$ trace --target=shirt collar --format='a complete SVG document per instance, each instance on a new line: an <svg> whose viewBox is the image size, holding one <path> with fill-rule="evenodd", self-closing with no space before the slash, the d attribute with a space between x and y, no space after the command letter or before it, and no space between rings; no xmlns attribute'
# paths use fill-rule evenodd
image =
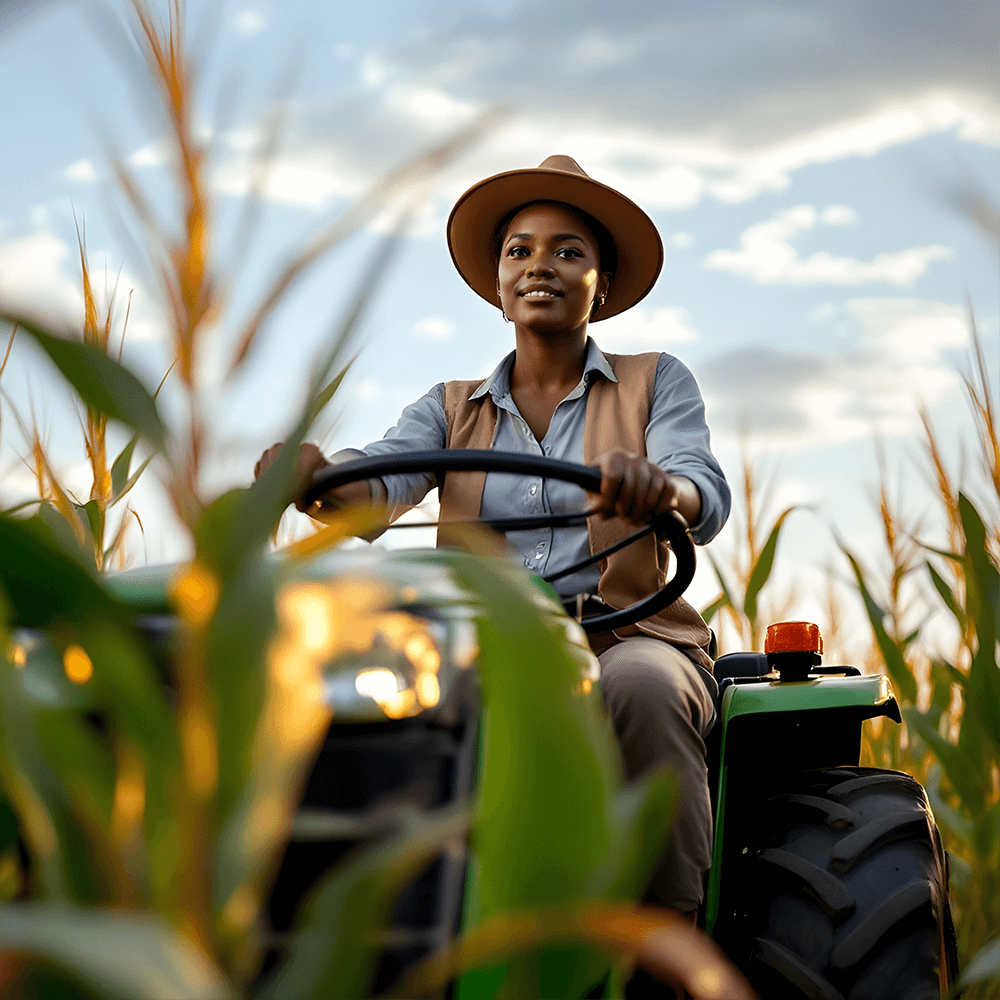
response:
<svg viewBox="0 0 1000 1000"><path fill-rule="evenodd" d="M468 399L473 400L481 398L488 392L496 399L504 398L510 391L510 375L517 351L512 351L499 364L493 372L474 390ZM589 335L587 341L587 351L582 382L590 382L592 372L598 372L613 382L618 382L613 370L606 357Z"/></svg>

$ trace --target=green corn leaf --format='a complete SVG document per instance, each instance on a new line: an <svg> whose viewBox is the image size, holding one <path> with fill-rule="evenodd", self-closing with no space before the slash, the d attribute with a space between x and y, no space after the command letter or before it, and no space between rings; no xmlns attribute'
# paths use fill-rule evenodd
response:
<svg viewBox="0 0 1000 1000"><path fill-rule="evenodd" d="M127 480L118 494L114 496L111 506L114 506L130 492L155 456L155 454L147 457Z"/></svg>
<svg viewBox="0 0 1000 1000"><path fill-rule="evenodd" d="M946 803L940 787L942 769L940 764L935 763L929 771L926 789L931 806L936 820L958 839L967 842L971 840L974 828L973 822Z"/></svg>
<svg viewBox="0 0 1000 1000"><path fill-rule="evenodd" d="M50 897L61 899L82 895L80 872L87 873L86 853L72 839L61 791L45 762L33 723L37 707L26 696L14 672L4 662L0 667L0 782L19 819L20 832L31 861L34 880L38 890Z"/></svg>
<svg viewBox="0 0 1000 1000"><path fill-rule="evenodd" d="M8 800L0 794L0 851L4 851L11 845L16 843L18 835L17 817Z"/></svg>
<svg viewBox="0 0 1000 1000"><path fill-rule="evenodd" d="M1000 981L1000 937L995 937L979 950L962 973L959 982L959 986L967 986L993 979Z"/></svg>
<svg viewBox="0 0 1000 1000"><path fill-rule="evenodd" d="M956 620L960 627L964 629L966 620L964 611L961 607L951 588L931 563L927 561L925 565L935 588L945 605Z"/></svg>
<svg viewBox="0 0 1000 1000"><path fill-rule="evenodd" d="M798 507L793 505L781 513L773 525L766 542L750 574L743 606L744 613L750 622L755 622L757 617L757 603L758 595L766 584L772 571L777 545L784 522L788 515Z"/></svg>
<svg viewBox="0 0 1000 1000"><path fill-rule="evenodd" d="M35 340L74 388L83 402L112 419L120 421L143 436L156 448L163 448L166 432L152 395L129 369L91 345L46 330L39 322L23 316L0 312L0 320L15 323Z"/></svg>
<svg viewBox="0 0 1000 1000"><path fill-rule="evenodd" d="M658 771L619 789L613 801L610 817L614 850L609 859L594 871L586 894L590 898L619 899L635 899L643 893L662 854L663 845L667 840L677 798L676 781L668 771Z"/></svg>
<svg viewBox="0 0 1000 1000"><path fill-rule="evenodd" d="M81 543L72 526L54 505L44 500L39 506L36 516L29 521L36 521L47 529L50 539L67 555L88 571L96 571L92 549L88 551ZM85 537L91 533L86 518L79 517L79 511L74 512Z"/></svg>
<svg viewBox="0 0 1000 1000"><path fill-rule="evenodd" d="M128 619L128 609L110 596L94 577L92 556L88 557L90 572L69 527L58 512L44 505L39 517L26 519L0 518L0 586L8 596L17 624L22 627L43 627L55 619L85 620L94 614L124 621ZM59 542L71 540L77 555L67 551Z"/></svg>
<svg viewBox="0 0 1000 1000"><path fill-rule="evenodd" d="M971 609L981 641L996 642L998 621L1000 617L1000 570L991 562L984 523L975 507L964 494L959 494L959 509L966 541L966 548L972 569L967 584L971 584L972 594L976 600L976 607Z"/></svg>
<svg viewBox="0 0 1000 1000"><path fill-rule="evenodd" d="M872 596L869 590L860 564L841 542L840 547L850 564L855 577L857 587L864 603L869 622L888 672L893 683L908 702L913 703L917 698L917 686L916 681L903 656L901 646L892 640L884 626L885 613Z"/></svg>
<svg viewBox="0 0 1000 1000"><path fill-rule="evenodd" d="M15 952L44 961L101 996L113 1000L222 1000L235 997L235 992L211 959L169 924L152 916L75 907L47 902L0 905L0 951Z"/></svg>
<svg viewBox="0 0 1000 1000"><path fill-rule="evenodd" d="M44 499L40 498L24 501L14 506L0 511L0 517L11 515L36 504L40 505L46 502Z"/></svg>
<svg viewBox="0 0 1000 1000"><path fill-rule="evenodd" d="M976 775L970 772L966 755L942 736L931 719L914 707L906 707L902 713L907 724L926 742L940 762L949 781L958 793L964 807L975 816L983 809L983 792Z"/></svg>
<svg viewBox="0 0 1000 1000"><path fill-rule="evenodd" d="M315 422L319 415L336 393L354 362L356 358L346 364L343 369L336 374L332 380L327 383L314 398L309 413L309 421L310 425Z"/></svg>
<svg viewBox="0 0 1000 1000"><path fill-rule="evenodd" d="M139 434L134 434L113 462L111 470L112 498L114 502L123 495L125 486L129 478L129 471L133 453L139 439Z"/></svg>
<svg viewBox="0 0 1000 1000"><path fill-rule="evenodd" d="M725 595L720 595L716 600L712 602L700 611L701 616L708 625L716 615L723 607L731 607L731 604Z"/></svg>
<svg viewBox="0 0 1000 1000"><path fill-rule="evenodd" d="M978 855L982 858L995 857L1000 843L1000 801L992 805L980 816L976 819L972 842Z"/></svg>
<svg viewBox="0 0 1000 1000"><path fill-rule="evenodd" d="M394 900L402 888L450 843L464 839L469 820L464 808L452 808L429 818L413 818L408 830L390 841L353 854L314 890L303 907L303 915L292 935L287 960L255 995L255 1000L285 1000L292 997L321 997L325 1000L351 1000L370 995L375 960L380 947L377 934L386 927Z"/></svg>
<svg viewBox="0 0 1000 1000"><path fill-rule="evenodd" d="M708 553L709 560L716 575L725 603L721 606L736 607L724 576L712 553Z"/></svg>
<svg viewBox="0 0 1000 1000"><path fill-rule="evenodd" d="M99 540L103 540L104 528L104 514L97 500L92 498L85 504L81 505L73 504L83 523L84 520L89 529L91 538L96 547Z"/></svg>

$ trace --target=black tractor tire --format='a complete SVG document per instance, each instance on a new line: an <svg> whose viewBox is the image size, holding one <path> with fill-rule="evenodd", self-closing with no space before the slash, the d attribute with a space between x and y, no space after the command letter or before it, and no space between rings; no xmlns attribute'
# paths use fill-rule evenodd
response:
<svg viewBox="0 0 1000 1000"><path fill-rule="evenodd" d="M946 995L957 974L956 946L947 893L947 860L923 787L905 773L853 766L802 772L790 780L787 791L768 800L760 810L761 846L751 863L751 899L747 901L744 970L762 999L779 1000L935 1000Z"/></svg>

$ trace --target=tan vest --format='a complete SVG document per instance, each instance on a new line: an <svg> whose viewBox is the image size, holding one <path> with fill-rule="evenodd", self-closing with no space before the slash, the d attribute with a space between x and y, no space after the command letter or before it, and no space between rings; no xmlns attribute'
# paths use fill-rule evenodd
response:
<svg viewBox="0 0 1000 1000"><path fill-rule="evenodd" d="M593 464L598 455L617 447L645 457L645 438L659 353L636 355L605 355L619 382L600 377L591 384L586 406L584 445L584 464ZM622 609L662 588L670 550L667 541L648 535L600 562L599 597L614 609ZM446 382L444 406L447 420L447 448L488 449L492 446L498 411L489 393L474 401L469 398L482 381ZM681 598L662 611L640 623L614 632L618 638L645 633L681 647L709 671L713 665L708 653L710 630L696 610ZM478 517L487 473L451 473L447 474L441 490L441 520ZM590 551L595 553L636 530L616 517L605 520L594 516L587 521Z"/></svg>

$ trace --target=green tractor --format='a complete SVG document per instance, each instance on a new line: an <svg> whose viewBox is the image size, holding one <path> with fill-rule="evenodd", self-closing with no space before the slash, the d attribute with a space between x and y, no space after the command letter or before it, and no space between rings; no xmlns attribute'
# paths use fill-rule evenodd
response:
<svg viewBox="0 0 1000 1000"><path fill-rule="evenodd" d="M720 692L715 729L709 739L709 770L715 809L714 855L699 921L764 999L928 1000L946 995L957 977L955 939L948 902L947 858L923 788L907 774L859 766L862 723L878 715L902 721L888 678L821 662L822 641L815 626L787 622L771 628L766 652L731 653L715 660ZM328 552L296 570L300 583L368 579L390 587L404 641L378 640L329 662L325 670L325 695L334 718L309 776L268 905L268 950L262 980L279 964L302 900L314 883L352 847L397 830L406 810L433 810L474 796L485 721L476 678L476 619L489 613L453 578L447 556L377 549ZM372 992L384 991L408 968L476 923L477 871L468 849L444 852L408 886L396 902ZM443 451L351 461L318 475L307 500L347 481L406 471L492 471L558 477L595 491L601 478L595 470L548 459L488 452ZM590 698L598 697L599 664L586 645L585 633L624 626L667 606L683 592L694 574L694 546L679 518L655 526L670 537L678 566L662 591L630 608L575 623L547 583L538 585L538 614L560 622ZM174 624L167 598L167 569L142 569L109 580L117 595L135 607L140 625L154 643L168 648ZM460 1000L491 997L498 984L494 969L467 974L452 985L449 993ZM640 975L627 987L626 996L669 994ZM583 515L552 515L548 526L581 523ZM528 526L523 518L494 523L498 531Z"/></svg>

